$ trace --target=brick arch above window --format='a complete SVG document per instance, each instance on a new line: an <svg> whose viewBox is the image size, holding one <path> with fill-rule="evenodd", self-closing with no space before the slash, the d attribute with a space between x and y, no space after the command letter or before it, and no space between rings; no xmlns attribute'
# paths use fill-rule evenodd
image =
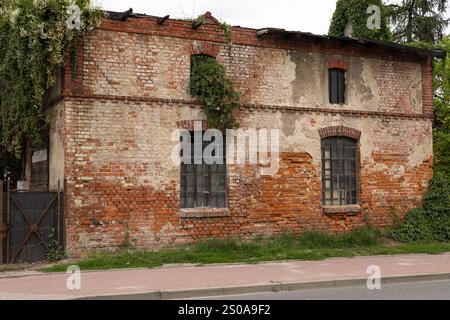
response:
<svg viewBox="0 0 450 320"><path fill-rule="evenodd" d="M338 136L351 138L355 140L359 141L361 136L361 131L360 131L356 129L344 126L331 126L325 128L319 129L319 134L321 139L324 139L329 137Z"/></svg>
<svg viewBox="0 0 450 320"><path fill-rule="evenodd" d="M215 58L217 57L219 53L220 47L214 44L206 42L200 41L193 41L189 46L189 54L192 55L205 55L210 56Z"/></svg>
<svg viewBox="0 0 450 320"><path fill-rule="evenodd" d="M336 59L334 60L329 60L327 64L327 65L329 69L339 69L347 71L349 68L349 63L346 61L340 59Z"/></svg>

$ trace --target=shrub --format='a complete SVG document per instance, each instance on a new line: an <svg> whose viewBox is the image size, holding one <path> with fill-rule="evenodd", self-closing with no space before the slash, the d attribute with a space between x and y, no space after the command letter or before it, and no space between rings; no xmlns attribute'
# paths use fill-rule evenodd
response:
<svg viewBox="0 0 450 320"><path fill-rule="evenodd" d="M435 240L444 241L450 240L450 183L448 178L443 175L437 175L430 183L429 191L424 198L424 206L427 217L430 223Z"/></svg>
<svg viewBox="0 0 450 320"><path fill-rule="evenodd" d="M402 242L413 242L421 240L431 240L433 236L429 222L422 207L420 207L410 211L405 217L404 222L397 222L392 229L391 236L396 240Z"/></svg>
<svg viewBox="0 0 450 320"><path fill-rule="evenodd" d="M446 241L450 240L450 184L448 178L443 175L437 175L430 181L429 189L423 200L423 206L412 210L406 214L404 221L395 223L391 231L391 235L395 240L403 242L410 242L427 240Z"/></svg>

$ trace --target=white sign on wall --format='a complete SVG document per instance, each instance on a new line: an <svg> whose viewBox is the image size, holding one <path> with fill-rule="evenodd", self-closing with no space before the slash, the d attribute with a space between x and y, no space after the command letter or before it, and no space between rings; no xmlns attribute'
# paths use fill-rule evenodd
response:
<svg viewBox="0 0 450 320"><path fill-rule="evenodd" d="M32 157L32 163L43 162L43 161L47 161L47 149L43 149L43 150L34 151Z"/></svg>

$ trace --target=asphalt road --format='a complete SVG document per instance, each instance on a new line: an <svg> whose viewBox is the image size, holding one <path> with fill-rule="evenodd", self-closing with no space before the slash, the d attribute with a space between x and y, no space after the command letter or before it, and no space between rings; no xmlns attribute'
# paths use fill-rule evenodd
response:
<svg viewBox="0 0 450 320"><path fill-rule="evenodd" d="M369 290L364 286L355 287L333 288L325 289L315 289L274 293L268 293L241 295L207 298L209 300L450 300L450 280L444 281L416 282L409 283L382 285L381 290Z"/></svg>

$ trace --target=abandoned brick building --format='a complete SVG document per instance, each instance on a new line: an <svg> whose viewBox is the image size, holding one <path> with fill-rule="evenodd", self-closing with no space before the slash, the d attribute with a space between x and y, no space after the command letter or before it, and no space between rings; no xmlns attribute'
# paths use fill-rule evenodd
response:
<svg viewBox="0 0 450 320"><path fill-rule="evenodd" d="M60 95L50 106L51 126L48 150L48 185L54 189L58 181L65 180L67 249L71 254L81 254L93 249L117 247L127 239L135 246L153 248L188 242L207 237L242 237L314 230L338 232L361 226L368 220L382 228L392 222L391 210L395 208L401 214L419 204L432 176L432 60L443 53L381 42L349 38L336 38L270 28L258 30L240 27L232 27L232 46L225 40L223 27L207 12L203 24L134 14L111 13L100 26L88 34L78 45L76 69L69 62L62 77ZM261 176L256 165L226 165L217 177L219 191L207 184L197 193L183 182L180 166L174 165L171 159L174 142L170 135L178 128L193 130L195 121L201 121L206 126L201 104L189 94L191 55L206 54L221 62L238 90L243 93L242 104L236 115L241 127L278 129L280 133L280 161L278 173L271 176ZM201 194L217 197L209 202L200 201Z"/></svg>

